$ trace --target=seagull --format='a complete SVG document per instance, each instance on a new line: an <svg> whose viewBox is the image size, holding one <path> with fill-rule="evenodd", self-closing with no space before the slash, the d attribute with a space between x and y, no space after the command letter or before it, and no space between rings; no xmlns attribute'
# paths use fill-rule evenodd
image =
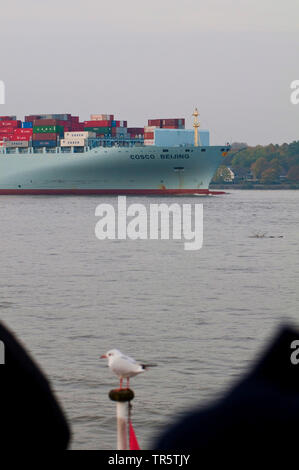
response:
<svg viewBox="0 0 299 470"><path fill-rule="evenodd" d="M149 367L155 366L155 364L141 364L135 361L135 359L125 355L116 349L113 349L99 357L108 359L108 366L114 374L120 378L120 386L119 390L122 390L122 384L125 377L127 380L127 390L129 387L129 382L130 378L135 376L145 371Z"/></svg>

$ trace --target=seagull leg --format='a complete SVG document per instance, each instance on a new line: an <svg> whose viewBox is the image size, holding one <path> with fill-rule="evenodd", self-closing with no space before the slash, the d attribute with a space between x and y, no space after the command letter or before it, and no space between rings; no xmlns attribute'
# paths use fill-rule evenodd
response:
<svg viewBox="0 0 299 470"><path fill-rule="evenodd" d="M129 389L129 376L127 379L127 389Z"/></svg>
<svg viewBox="0 0 299 470"><path fill-rule="evenodd" d="M123 390L122 389L123 378L120 378L120 386L119 390Z"/></svg>

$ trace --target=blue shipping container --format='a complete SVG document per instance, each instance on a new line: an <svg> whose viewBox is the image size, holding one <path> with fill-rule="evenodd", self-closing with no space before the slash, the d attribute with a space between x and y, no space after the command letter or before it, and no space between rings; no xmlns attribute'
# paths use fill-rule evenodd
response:
<svg viewBox="0 0 299 470"><path fill-rule="evenodd" d="M33 122L22 122L22 128L32 128L33 126Z"/></svg>
<svg viewBox="0 0 299 470"><path fill-rule="evenodd" d="M56 140L40 141L33 140L32 142L32 146L35 147L39 148L46 147L56 147L57 145L57 144Z"/></svg>
<svg viewBox="0 0 299 470"><path fill-rule="evenodd" d="M175 146L194 145L194 130L184 129L166 129L158 128L154 130L155 141L155 145L160 146ZM206 146L210 146L209 131L200 129L199 132L199 145Z"/></svg>

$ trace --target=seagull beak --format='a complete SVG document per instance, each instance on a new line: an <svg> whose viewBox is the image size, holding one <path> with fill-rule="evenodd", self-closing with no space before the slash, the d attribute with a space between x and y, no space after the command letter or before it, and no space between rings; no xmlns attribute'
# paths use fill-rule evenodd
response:
<svg viewBox="0 0 299 470"><path fill-rule="evenodd" d="M107 358L107 355L104 354L99 357L101 358Z"/></svg>

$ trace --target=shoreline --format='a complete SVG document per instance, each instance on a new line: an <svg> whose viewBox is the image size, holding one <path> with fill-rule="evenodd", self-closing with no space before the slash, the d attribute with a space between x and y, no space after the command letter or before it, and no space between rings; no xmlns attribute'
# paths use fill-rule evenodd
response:
<svg viewBox="0 0 299 470"><path fill-rule="evenodd" d="M243 184L220 184L212 183L208 186L210 190L218 189L225 190L233 189L256 190L299 190L299 184L268 184L270 185L262 184L245 183Z"/></svg>

